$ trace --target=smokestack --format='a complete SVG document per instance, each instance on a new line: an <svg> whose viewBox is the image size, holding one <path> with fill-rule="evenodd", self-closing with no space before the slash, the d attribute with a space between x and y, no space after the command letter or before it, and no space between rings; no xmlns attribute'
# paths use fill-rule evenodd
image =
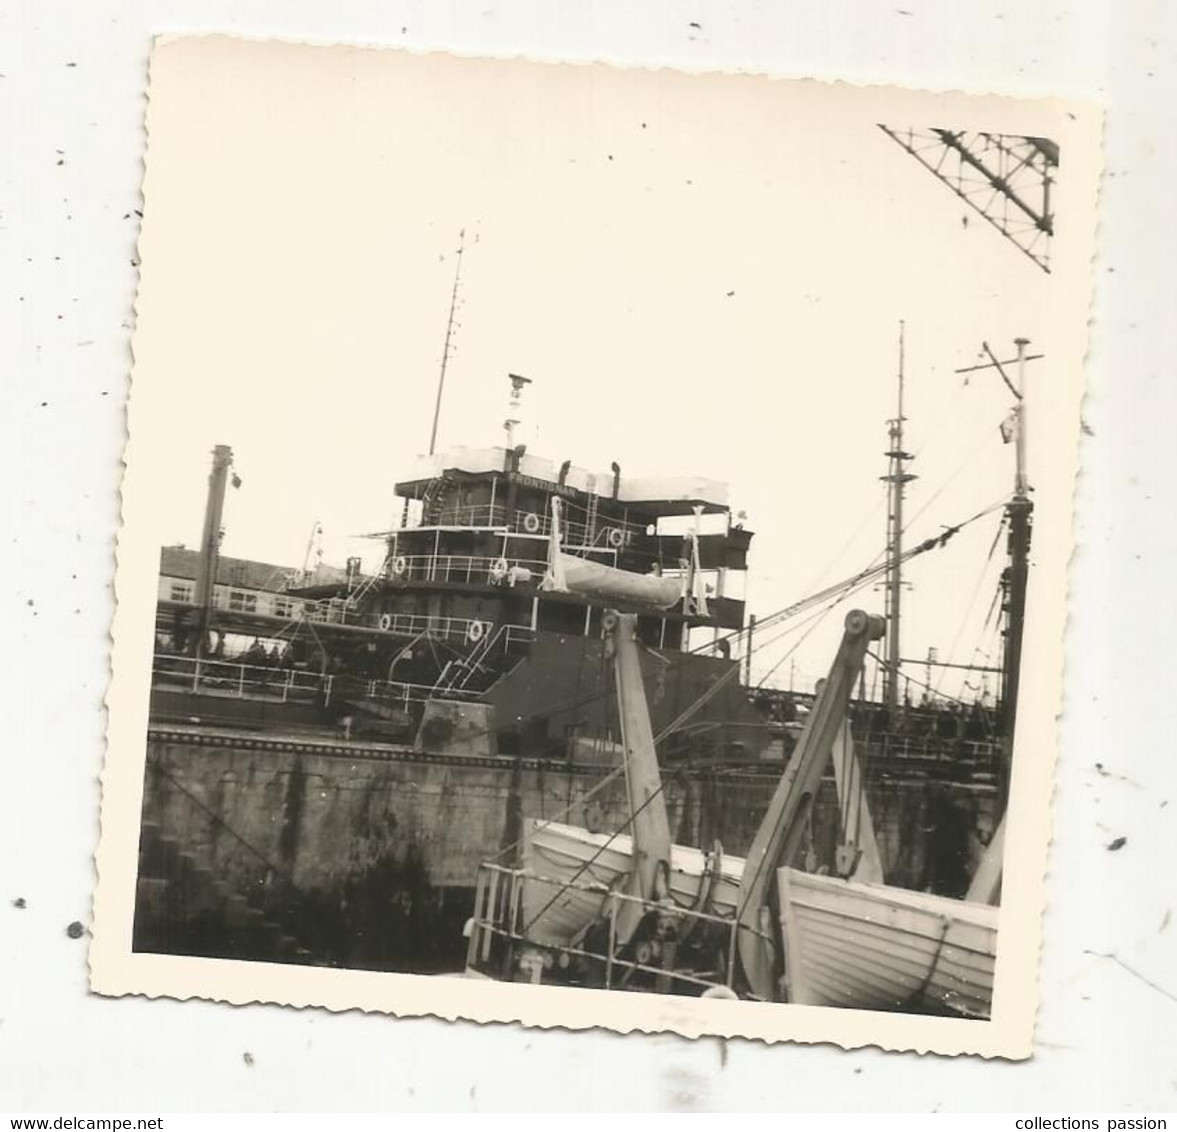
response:
<svg viewBox="0 0 1177 1132"><path fill-rule="evenodd" d="M511 390L508 403L508 413L504 423L504 428L506 432L506 446L508 450L514 449L516 445L515 435L518 425L522 422L521 413L521 398L522 392L526 385L531 384L531 379L515 374L508 374L511 385Z"/></svg>
<svg viewBox="0 0 1177 1132"><path fill-rule="evenodd" d="M558 486L564 487L571 467L571 460L565 460L561 465L558 478Z"/></svg>
<svg viewBox="0 0 1177 1132"><path fill-rule="evenodd" d="M619 497L619 490L621 470L619 463L615 461L611 465L611 469L613 473L613 486L612 497L615 502Z"/></svg>

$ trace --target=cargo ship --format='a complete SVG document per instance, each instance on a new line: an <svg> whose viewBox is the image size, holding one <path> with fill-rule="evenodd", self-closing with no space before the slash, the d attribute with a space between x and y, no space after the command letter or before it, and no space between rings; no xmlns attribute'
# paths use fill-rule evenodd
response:
<svg viewBox="0 0 1177 1132"><path fill-rule="evenodd" d="M335 571L305 561L301 570L233 560L221 554L223 505L233 474L230 448L215 448L201 545L162 550L148 733L134 945L137 950L420 972L462 970L478 871L490 859L507 866L520 861L530 822L557 818L589 831L615 830L632 810L617 769L622 735L607 647L609 617L631 616L673 841L679 845L746 853L802 728L813 694L750 686L748 661L754 646L743 595L753 534L733 510L726 485L696 476L634 476L616 464L596 472L532 453L514 440L525 379L512 375L505 444L431 452L395 484L398 525L379 533L381 562L366 573L357 558ZM858 699L849 707L887 875L915 888L963 896L978 836L1000 806L1005 751L991 706L935 708ZM814 869L834 860L839 842L839 805L831 776L812 809L806 852Z"/></svg>

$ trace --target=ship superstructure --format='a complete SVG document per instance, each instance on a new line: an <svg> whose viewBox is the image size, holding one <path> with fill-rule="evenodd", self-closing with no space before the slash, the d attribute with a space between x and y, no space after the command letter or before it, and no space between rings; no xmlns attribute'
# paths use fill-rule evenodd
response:
<svg viewBox="0 0 1177 1132"><path fill-rule="evenodd" d="M548 756L609 731L600 694L602 619L607 607L636 613L639 638L650 650L653 693L666 721L732 666L728 636L744 627L744 582L752 533L731 519L726 485L705 478L628 477L616 463L608 473L596 473L506 447L452 449L420 458L409 476L394 485L402 525L383 535L387 553L375 578L299 589L300 596L349 606L346 621L362 635L341 634L336 653L347 670L359 670L418 708L412 715L416 730L440 713L450 719L473 718L478 712L445 710L444 704L488 705L494 716L477 719L484 736L477 752ZM762 744L754 714L732 680L730 691L701 714L708 752L716 756L734 744L753 757ZM592 576L590 587L564 581L558 564ZM705 656L690 652L692 630L703 643L723 637Z"/></svg>

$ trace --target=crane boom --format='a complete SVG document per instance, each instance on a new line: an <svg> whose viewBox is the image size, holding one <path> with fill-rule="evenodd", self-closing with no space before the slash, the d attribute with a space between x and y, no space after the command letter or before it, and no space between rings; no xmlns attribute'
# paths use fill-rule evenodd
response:
<svg viewBox="0 0 1177 1132"><path fill-rule="evenodd" d="M605 623L612 626L608 641L613 657L633 845L633 868L627 883L626 894L651 902L661 899L665 892L671 854L669 822L655 748L655 743L641 671L636 635L637 615L610 612ZM631 937L642 915L642 906L626 900L619 911L617 931L619 941L624 943Z"/></svg>
<svg viewBox="0 0 1177 1132"><path fill-rule="evenodd" d="M738 951L742 971L752 994L765 1001L777 999L776 954L768 921L767 898L777 867L795 852L801 830L846 717L851 693L871 641L882 638L886 626L883 618L855 610L847 614L843 639L825 682L817 696L795 750L783 774L746 857L737 913L739 922Z"/></svg>

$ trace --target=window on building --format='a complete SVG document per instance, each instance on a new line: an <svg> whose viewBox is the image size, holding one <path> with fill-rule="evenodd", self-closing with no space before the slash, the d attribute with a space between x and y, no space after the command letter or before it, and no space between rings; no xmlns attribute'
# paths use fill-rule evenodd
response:
<svg viewBox="0 0 1177 1132"><path fill-rule="evenodd" d="M257 594L236 590L231 590L229 597L229 608L234 611L251 612L256 612L257 606Z"/></svg>
<svg viewBox="0 0 1177 1132"><path fill-rule="evenodd" d="M173 581L170 586L170 600L177 602L191 603L194 595L194 584L190 582L177 582Z"/></svg>
<svg viewBox="0 0 1177 1132"><path fill-rule="evenodd" d="M293 604L290 599L282 597L276 597L273 602L273 612L275 616L283 618L291 618L293 615Z"/></svg>

